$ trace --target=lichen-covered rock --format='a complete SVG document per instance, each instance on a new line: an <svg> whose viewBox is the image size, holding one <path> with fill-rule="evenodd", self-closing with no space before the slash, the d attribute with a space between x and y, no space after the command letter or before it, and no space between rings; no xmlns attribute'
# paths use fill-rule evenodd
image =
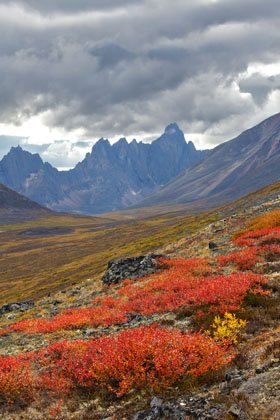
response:
<svg viewBox="0 0 280 420"><path fill-rule="evenodd" d="M2 315L9 312L18 311L22 311L22 312L26 311L30 309L35 305L33 300L26 300L28 301L16 302L15 302L3 305L4 306L0 307L0 315Z"/></svg>
<svg viewBox="0 0 280 420"><path fill-rule="evenodd" d="M198 420L212 420L221 418L222 408L219 404L215 404L215 402L201 396L192 397L175 401L164 402L163 400L157 398L153 398L149 409L139 412L134 415L133 420L166 420L164 419L181 420L189 419Z"/></svg>
<svg viewBox="0 0 280 420"><path fill-rule="evenodd" d="M152 255L132 257L130 258L118 260L112 260L108 263L108 267L106 272L102 278L103 283L107 285L112 284L116 284L120 282L125 279L133 279L140 278L153 273L159 268L158 258L163 257L163 255L152 254Z"/></svg>

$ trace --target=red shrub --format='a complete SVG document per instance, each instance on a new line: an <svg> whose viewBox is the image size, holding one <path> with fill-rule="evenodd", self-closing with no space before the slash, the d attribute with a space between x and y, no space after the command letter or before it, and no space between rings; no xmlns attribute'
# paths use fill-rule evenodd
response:
<svg viewBox="0 0 280 420"><path fill-rule="evenodd" d="M230 264L235 264L238 269L243 271L246 270L252 269L256 264L256 263L261 261L258 251L256 248L246 248L240 251L235 251L227 255L217 257L218 262L223 266Z"/></svg>
<svg viewBox="0 0 280 420"><path fill-rule="evenodd" d="M265 281L262 276L251 273L235 273L229 276L220 275L216 276L196 277L192 274L197 270L209 273L209 267L205 261L201 264L202 259L192 259L190 260L169 260L167 264L170 268L152 276L148 280L125 285L118 289L116 297L106 296L97 298L92 302L95 306L91 308L77 308L63 311L51 319L37 319L20 321L10 326L8 331L24 331L30 333L46 333L66 329L73 329L88 326L96 327L100 325L105 326L124 323L128 320L128 313L139 313L143 315L173 311L186 306L197 310L203 307L204 311L216 311L220 313L239 308L247 292L261 291L258 286Z"/></svg>
<svg viewBox="0 0 280 420"><path fill-rule="evenodd" d="M178 259L161 259L159 260L163 267L168 268L175 268L178 276L185 276L188 274L195 276L203 276L209 274L212 270L209 264L209 260L206 258L202 258L196 257L198 258Z"/></svg>
<svg viewBox="0 0 280 420"><path fill-rule="evenodd" d="M233 241L239 246L245 246L256 245L258 244L260 240L267 240L272 238L276 238L280 239L280 229L279 227L276 227L272 228L266 228L246 233L242 235Z"/></svg>
<svg viewBox="0 0 280 420"><path fill-rule="evenodd" d="M36 352L28 353L24 356L0 357L0 388L3 394L16 397L22 392L22 387L17 388L13 385L22 381L23 372L27 373L27 378L32 378L32 387L38 391L50 391L56 395L66 394L76 389L89 389L93 392L103 390L119 395L123 395L133 389L147 389L158 390L172 385L176 382L187 377L195 377L220 368L231 361L232 357L231 352L215 342L211 337L201 334L186 334L176 330L169 330L156 326L150 326L121 332L116 335L112 335L94 339L86 342L82 341L71 342L63 341L49 346ZM13 387L6 386L12 382ZM28 360L28 371L26 364Z"/></svg>
<svg viewBox="0 0 280 420"><path fill-rule="evenodd" d="M76 308L62 311L62 312L51 319L45 319L47 318L24 320L20 321L9 326L8 330L3 330L3 333L9 331L23 331L29 333L47 333L62 330L79 329L88 326L95 327L100 325L105 326L125 322L127 318L124 313L117 308L108 307L104 301L104 307L84 308Z"/></svg>
<svg viewBox="0 0 280 420"><path fill-rule="evenodd" d="M29 366L29 362L23 357L19 356L0 356L0 401L4 401L8 402L14 399L20 400L25 402L30 399L33 394L33 387L32 380L33 378L30 372Z"/></svg>
<svg viewBox="0 0 280 420"><path fill-rule="evenodd" d="M260 285L265 282L264 277L251 272L245 273L238 272L227 276L209 276L205 278L200 278L176 279L176 276L167 276L167 274L160 279L151 282L143 287L131 286L122 291L122 295L126 296L127 300L122 307L124 312L137 312L146 315L158 312L165 312L174 310L188 306L195 308L204 307L204 311L213 311L220 313L236 309L240 306L247 292L260 293Z"/></svg>

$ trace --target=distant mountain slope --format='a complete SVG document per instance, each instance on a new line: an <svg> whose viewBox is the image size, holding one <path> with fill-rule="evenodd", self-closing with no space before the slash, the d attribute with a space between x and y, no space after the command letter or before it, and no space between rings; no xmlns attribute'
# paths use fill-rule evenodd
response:
<svg viewBox="0 0 280 420"><path fill-rule="evenodd" d="M46 216L52 213L51 211L45 208L23 196L8 188L1 184L0 185L0 224L5 224L24 221L28 220L32 220L42 216Z"/></svg>
<svg viewBox="0 0 280 420"><path fill-rule="evenodd" d="M280 179L280 114L276 114L254 127L245 131L234 139L218 146L209 152L206 158L199 164L194 167L187 170L170 183L142 202L141 205L151 205L165 203L190 203L198 200L202 200L204 206L215 203L216 205L220 203L227 202L263 187Z"/></svg>
<svg viewBox="0 0 280 420"><path fill-rule="evenodd" d="M0 182L34 200L55 210L91 214L120 209L136 204L160 186L164 185L177 176L185 169L201 161L207 152L197 150L192 142L186 142L183 133L176 124L169 124L162 136L150 144L133 141L129 144L125 138L112 145L107 140L101 139L92 147L92 152L87 154L84 160L77 164L75 168L69 171L59 172L48 163L44 163L38 154L33 155L23 150L19 147L14 148L0 161Z"/></svg>

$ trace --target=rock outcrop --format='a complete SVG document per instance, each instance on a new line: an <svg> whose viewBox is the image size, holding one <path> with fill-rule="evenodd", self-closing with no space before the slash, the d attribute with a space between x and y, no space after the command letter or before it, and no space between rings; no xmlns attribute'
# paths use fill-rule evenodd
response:
<svg viewBox="0 0 280 420"><path fill-rule="evenodd" d="M0 315L4 315L3 314L15 311L19 311L24 312L32 308L35 304L33 300L26 300L28 301L15 302L3 305L4 306L0 307Z"/></svg>
<svg viewBox="0 0 280 420"><path fill-rule="evenodd" d="M102 279L102 280L105 285L116 284L126 279L133 279L140 278L153 273L159 269L158 257L159 258L164 256L153 254L146 256L139 256L125 259L117 260L113 260L108 263L108 268Z"/></svg>

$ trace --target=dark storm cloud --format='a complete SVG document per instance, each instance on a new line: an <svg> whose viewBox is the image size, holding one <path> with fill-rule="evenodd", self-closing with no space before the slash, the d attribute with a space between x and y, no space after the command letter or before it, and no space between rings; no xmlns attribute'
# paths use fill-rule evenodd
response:
<svg viewBox="0 0 280 420"><path fill-rule="evenodd" d="M122 7L128 4L133 4L131 3L139 1L137 0L74 0L18 0L16 3L28 8L39 11L44 13L48 13L53 14L57 12L75 12L86 11L94 9L96 10L112 8L117 8ZM5 0L0 2L0 4L14 4L16 2L14 0Z"/></svg>
<svg viewBox="0 0 280 420"><path fill-rule="evenodd" d="M120 1L116 0L80 1L69 0L59 1L0 1L0 110L2 122L20 124L34 115L41 115L45 124L51 127L62 127L67 131L84 128L84 136L91 138L130 135L143 136L161 132L165 124L176 120L186 131L204 134L213 145L236 134L247 125L267 116L278 107L279 75L273 79L257 73L253 75L246 73L248 66L257 63L269 64L280 62L280 11L279 0L234 0L206 1L166 0ZM273 95L273 106L269 102Z"/></svg>
<svg viewBox="0 0 280 420"><path fill-rule="evenodd" d="M256 103L263 104L267 98L269 94L275 90L280 90L280 74L276 76L269 76L265 77L264 75L258 73L254 73L249 77L239 82L240 89L244 92L248 92L252 94Z"/></svg>
<svg viewBox="0 0 280 420"><path fill-rule="evenodd" d="M103 46L96 46L88 50L93 57L97 57L99 60L100 68L108 67L112 67L123 61L128 61L134 59L134 54L133 54L125 49L118 46L114 44L106 44Z"/></svg>

